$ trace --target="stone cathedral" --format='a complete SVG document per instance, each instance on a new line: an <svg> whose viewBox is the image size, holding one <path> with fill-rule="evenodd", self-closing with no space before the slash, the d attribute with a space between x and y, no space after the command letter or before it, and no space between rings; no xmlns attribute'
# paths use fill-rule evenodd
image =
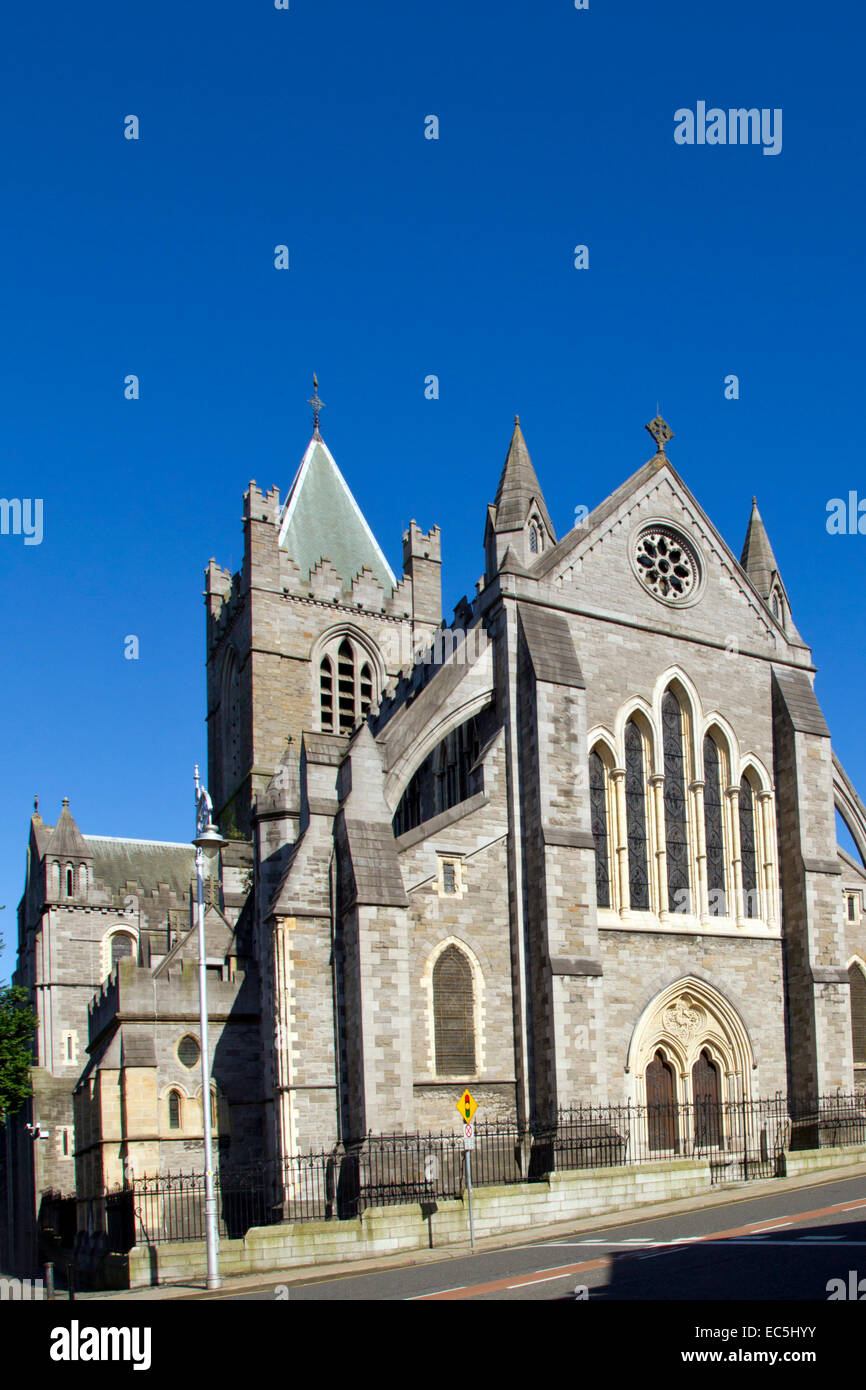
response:
<svg viewBox="0 0 866 1390"><path fill-rule="evenodd" d="M235 575L211 560L206 572L208 784L227 847L208 890L207 939L214 1119L221 1162L281 1157L386 1132L453 1128L458 1090L470 1084L480 1116L531 1120L573 1103L828 1094L866 1084L866 811L837 757L814 690L815 668L755 503L739 561L666 456L672 432L659 417L650 424L655 454L560 540L517 421L483 527L484 573L447 627L442 619L440 530L410 523L403 537L403 576L395 576L318 429L286 496L251 485L244 498L244 563ZM191 848L82 833L65 803L55 827L33 815L16 980L30 988L40 1019L34 1101L13 1136L24 1186L94 1191L127 1175L200 1164L202 1116ZM848 826L861 860L837 846L836 811ZM47 1142L24 1135L23 1120L49 1127Z"/></svg>

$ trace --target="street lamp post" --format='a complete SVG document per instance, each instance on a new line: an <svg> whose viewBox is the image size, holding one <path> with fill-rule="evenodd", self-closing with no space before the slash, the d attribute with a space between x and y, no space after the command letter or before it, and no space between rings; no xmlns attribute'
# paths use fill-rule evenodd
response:
<svg viewBox="0 0 866 1390"><path fill-rule="evenodd" d="M205 858L211 859L226 842L212 821L212 803L207 791L200 783L198 765L194 769L196 804L196 836L194 840L197 889L197 913L199 969L202 1097L205 1172L205 1214L207 1257L207 1289L215 1289L221 1286L218 1263L218 1227L214 1186L207 995L206 952L205 948L203 870Z"/></svg>

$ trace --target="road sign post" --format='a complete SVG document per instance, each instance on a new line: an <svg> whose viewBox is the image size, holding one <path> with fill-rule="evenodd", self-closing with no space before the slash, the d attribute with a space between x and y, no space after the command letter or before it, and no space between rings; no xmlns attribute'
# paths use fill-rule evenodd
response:
<svg viewBox="0 0 866 1390"><path fill-rule="evenodd" d="M462 1094L456 1106L463 1122L464 1158L465 1176L468 1204L470 1239L470 1247L474 1252L474 1218L472 1196L471 1167L471 1152L475 1146L475 1139L473 1117L478 1105L467 1088Z"/></svg>
<svg viewBox="0 0 866 1390"><path fill-rule="evenodd" d="M471 1153L475 1146L474 1125L468 1122L464 1126L464 1151L465 1171L468 1206L470 1238L470 1248L474 1252L474 1221L471 1174Z"/></svg>

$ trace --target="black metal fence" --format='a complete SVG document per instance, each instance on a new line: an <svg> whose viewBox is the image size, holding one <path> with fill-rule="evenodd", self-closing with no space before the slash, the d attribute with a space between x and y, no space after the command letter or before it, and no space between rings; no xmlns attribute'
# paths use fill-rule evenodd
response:
<svg viewBox="0 0 866 1390"><path fill-rule="evenodd" d="M673 1161L684 1158L705 1159L713 1183L777 1176L786 1149L866 1143L866 1093L792 1102L783 1096L738 1102L656 1105L582 1105L561 1110L524 1128L509 1120L476 1124L472 1166L472 1184L481 1186L546 1180L551 1173ZM214 1176L220 1235L239 1238L251 1227L282 1222L353 1218L369 1208L415 1202L423 1205L462 1195L465 1181L462 1132L409 1135L370 1135L362 1143L293 1156L280 1164L266 1163L241 1167L222 1166ZM205 1239L205 1185L202 1171L137 1178L121 1188L84 1199L44 1194L39 1223L67 1241L72 1229L100 1239L113 1251L124 1252L134 1245Z"/></svg>

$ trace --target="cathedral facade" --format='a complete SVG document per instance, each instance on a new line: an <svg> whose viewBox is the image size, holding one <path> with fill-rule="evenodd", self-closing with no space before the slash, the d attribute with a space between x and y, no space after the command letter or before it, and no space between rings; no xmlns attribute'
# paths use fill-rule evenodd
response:
<svg viewBox="0 0 866 1390"><path fill-rule="evenodd" d="M442 622L440 530L408 525L397 579L317 428L286 498L251 484L244 500L245 561L236 575L211 560L206 572L208 760L215 818L228 842L208 895L207 944L211 1008L212 1109L222 1160L279 1159L380 1133L453 1128L458 1090L469 1084L483 1118L511 1117L526 1125L574 1103L810 1096L866 1085L866 810L838 760L815 694L813 655L801 636L756 503L739 561L667 458L669 428L653 420L654 456L559 540L517 421L484 530L484 573L447 626ZM94 1191L130 1175L199 1163L203 1103L194 1081L199 1038L191 898L192 848L82 835L66 805L54 827L33 816L16 980L29 988L40 1017L35 1097L13 1138L24 1208L44 1186ZM837 846L836 811L846 821L863 863ZM24 1136L23 1121L54 1124L48 1145Z"/></svg>

